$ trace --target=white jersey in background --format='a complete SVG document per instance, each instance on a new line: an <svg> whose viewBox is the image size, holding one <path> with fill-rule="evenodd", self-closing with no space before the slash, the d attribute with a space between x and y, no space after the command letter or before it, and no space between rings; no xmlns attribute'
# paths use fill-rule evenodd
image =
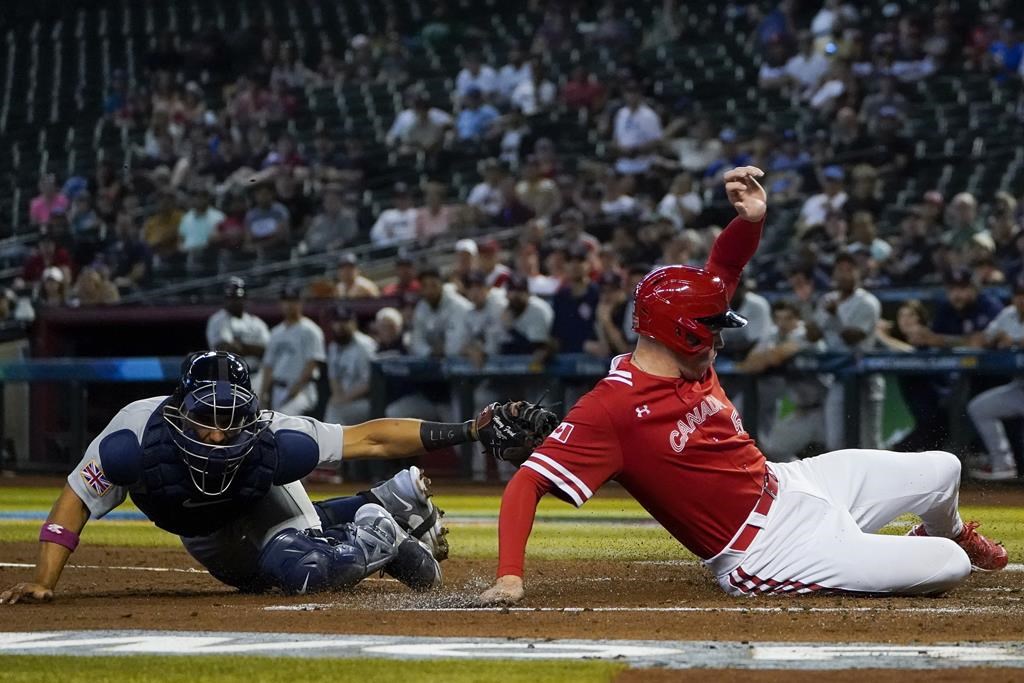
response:
<svg viewBox="0 0 1024 683"><path fill-rule="evenodd" d="M266 347L269 340L270 332L266 323L258 317L247 312L243 312L241 316L233 316L225 309L221 309L213 314L207 321L206 332L207 347L211 350L217 350L224 344L242 343L249 345ZM255 373L259 369L261 358L256 356L244 356L251 373Z"/></svg>
<svg viewBox="0 0 1024 683"><path fill-rule="evenodd" d="M301 414L310 410L316 405L318 397L315 381L308 382L293 400L285 402L288 391L301 376L308 362L313 361L322 362L326 360L324 336L319 326L307 317L303 317L297 322L291 325L283 321L272 329L263 360L263 372L272 372L273 382L271 389L271 408L290 414Z"/></svg>

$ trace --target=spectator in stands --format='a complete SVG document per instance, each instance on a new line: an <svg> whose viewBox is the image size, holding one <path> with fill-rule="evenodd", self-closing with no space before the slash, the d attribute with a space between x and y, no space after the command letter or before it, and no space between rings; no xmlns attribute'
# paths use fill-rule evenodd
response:
<svg viewBox="0 0 1024 683"><path fill-rule="evenodd" d="M989 58L990 69L995 75L997 80L1002 81L1016 74L1021 67L1024 54L1024 46L1021 42L1019 33L1012 19L1004 19L1001 23L999 32L996 38L989 46Z"/></svg>
<svg viewBox="0 0 1024 683"><path fill-rule="evenodd" d="M358 232L358 224L355 210L344 203L341 185L331 184L323 189L321 210L312 220L309 228L302 242L307 253L319 253L335 251L346 245L354 242Z"/></svg>
<svg viewBox="0 0 1024 683"><path fill-rule="evenodd" d="M946 222L947 230L943 236L943 241L950 246L957 249L961 249L967 246L977 233L984 232L984 228L978 217L978 206L977 201L973 195L967 192L961 192L953 197L946 212Z"/></svg>
<svg viewBox="0 0 1024 683"><path fill-rule="evenodd" d="M832 158L835 162L843 164L853 164L869 158L872 146L859 121L856 113L852 107L842 107L837 112L831 130L830 147L832 151Z"/></svg>
<svg viewBox="0 0 1024 683"><path fill-rule="evenodd" d="M500 212L502 204L500 185L505 175L505 170L499 162L493 159L489 159L481 163L480 168L482 179L471 190L467 198L467 205L474 213L474 222L478 224L489 224Z"/></svg>
<svg viewBox="0 0 1024 683"><path fill-rule="evenodd" d="M454 261L448 275L448 281L461 293L465 293L464 286L471 273L477 270L478 246L474 239L465 238L456 241L454 247Z"/></svg>
<svg viewBox="0 0 1024 683"><path fill-rule="evenodd" d="M983 392L973 398L966 408L976 430L984 443L988 462L969 469L968 474L972 479L996 481L1015 479L1019 474L1013 450L1002 420L1024 417L1024 380L1012 379L1009 383ZM1014 283L1011 301L985 329L982 335L984 346L991 349L1018 350L1024 343L1024 280L1018 280Z"/></svg>
<svg viewBox="0 0 1024 683"><path fill-rule="evenodd" d="M903 400L914 419L914 428L892 446L893 450L912 452L941 449L948 430L942 403L944 394L948 393L948 388L942 378L931 375L898 375L897 380ZM881 345L890 351L901 353L912 353L920 350L908 342L921 329L927 329L929 322L928 309L920 300L912 299L902 303L898 310L895 324L885 319L879 321L878 338Z"/></svg>
<svg viewBox="0 0 1024 683"><path fill-rule="evenodd" d="M48 266L43 271L35 291L34 302L35 306L65 306L68 302L68 288L67 284L69 277L62 268L55 266Z"/></svg>
<svg viewBox="0 0 1024 683"><path fill-rule="evenodd" d="M755 284L747 278L740 278L730 303L731 308L749 321L744 327L725 330L721 331L725 347L719 351L719 355L732 358L742 358L748 355L751 349L769 334L772 324L772 313L771 306L765 298L753 290Z"/></svg>
<svg viewBox="0 0 1024 683"><path fill-rule="evenodd" d="M335 290L335 296L339 299L376 298L380 296L380 289L373 281L361 274L357 257L352 252L345 252L339 257L337 269L337 280Z"/></svg>
<svg viewBox="0 0 1024 683"><path fill-rule="evenodd" d="M460 227L460 209L457 205L445 204L446 186L438 182L428 182L424 188L424 205L416 210L415 234L417 240L428 241L454 231Z"/></svg>
<svg viewBox="0 0 1024 683"><path fill-rule="evenodd" d="M586 223L583 215L578 209L568 209L561 214L561 226L563 230L565 243L569 245L583 245L589 254L595 254L599 251L601 243L594 235L586 231Z"/></svg>
<svg viewBox="0 0 1024 683"><path fill-rule="evenodd" d="M699 195L694 189L693 176L688 172L684 172L675 176L669 191L658 204L657 211L659 215L670 220L677 230L681 231L689 225L693 225L703 210L703 201Z"/></svg>
<svg viewBox="0 0 1024 683"><path fill-rule="evenodd" d="M807 325L807 340L814 343L823 338L828 350L848 353L871 350L876 346L877 327L882 306L875 296L860 287L860 274L852 255L841 253L836 257L833 269L834 290L820 298L813 321ZM885 395L885 380L881 374L870 374L861 378L859 437L845 434L845 420L847 412L843 383L835 380L829 389L825 404L826 450L830 451L849 446L853 440L862 448L881 448L882 411Z"/></svg>
<svg viewBox="0 0 1024 683"><path fill-rule="evenodd" d="M377 353L377 342L371 337L358 329L358 324L351 309L340 303L333 311L330 324L332 340L327 349L327 376L331 391L324 415L324 422L346 425L355 425L366 421L371 418L370 392L371 364Z"/></svg>
<svg viewBox="0 0 1024 683"><path fill-rule="evenodd" d="M592 112L597 112L602 108L605 102L606 93L605 89L594 74L589 73L583 65L576 65L571 71L567 80L562 86L561 99L570 110L586 110Z"/></svg>
<svg viewBox="0 0 1024 683"><path fill-rule="evenodd" d="M326 360L323 334L319 326L303 314L302 292L299 286L287 285L281 290L280 299L284 320L271 330L262 362L260 390L261 406L289 415L306 415L317 405L317 379L320 364Z"/></svg>
<svg viewBox="0 0 1024 683"><path fill-rule="evenodd" d="M808 103L819 115L826 117L844 104L849 97L851 89L854 85L849 66L843 61L837 59L831 63L828 70L818 86L808 99Z"/></svg>
<svg viewBox="0 0 1024 683"><path fill-rule="evenodd" d="M456 338L452 343L457 356L466 358L477 368L482 367L487 358L494 355L498 352L501 323L507 303L504 290L491 288L487 284L485 275L478 271L472 271L465 276L463 284L466 299L470 302L471 306L461 318L458 327L450 331Z"/></svg>
<svg viewBox="0 0 1024 683"><path fill-rule="evenodd" d="M97 242L101 237L104 231L104 227L93 205L92 195L87 190L83 189L74 196L68 216L71 235L76 243L89 242Z"/></svg>
<svg viewBox="0 0 1024 683"><path fill-rule="evenodd" d="M138 226L130 214L123 210L118 214L114 227L114 238L103 250L104 260L111 266L113 280L121 292L128 292L136 289L142 285L148 277L152 264L152 252L148 244L140 238Z"/></svg>
<svg viewBox="0 0 1024 683"><path fill-rule="evenodd" d="M541 173L539 162L536 156L532 155L527 158L522 170L522 180L516 184L516 192L520 200L531 212L534 217L549 218L560 208L561 196L556 183L549 178L544 177Z"/></svg>
<svg viewBox="0 0 1024 683"><path fill-rule="evenodd" d="M44 227L40 231L39 241L34 249L29 254L23 263L21 276L26 282L33 283L39 281L46 269L50 267L57 267L65 274L65 281L69 280L73 264L70 253L64 247L59 245L55 237L48 227Z"/></svg>
<svg viewBox="0 0 1024 683"><path fill-rule="evenodd" d="M475 146L480 146L492 133L492 126L499 116L498 111L491 105L484 102L482 93L479 89L471 88L464 94L462 108L456 119L455 128L459 142L463 145L461 151L465 152L473 150L464 146L469 143Z"/></svg>
<svg viewBox="0 0 1024 683"><path fill-rule="evenodd" d="M110 269L103 262L97 262L81 268L72 290L72 300L75 305L83 306L106 305L112 305L118 303L120 299L118 288L110 278Z"/></svg>
<svg viewBox="0 0 1024 683"><path fill-rule="evenodd" d="M30 203L29 214L30 221L37 226L44 225L49 221L51 212L55 209L67 211L69 207L69 199L58 190L55 176L51 173L45 173L40 178L38 186L40 194L33 198Z"/></svg>
<svg viewBox="0 0 1024 683"><path fill-rule="evenodd" d="M487 287L505 287L512 270L501 262L501 245L492 238L479 243L478 270L484 275Z"/></svg>
<svg viewBox="0 0 1024 683"><path fill-rule="evenodd" d="M507 52L508 62L499 70L497 79L498 87L498 94L502 100L510 100L518 85L531 79L531 66L525 55L523 50L517 47L513 47Z"/></svg>
<svg viewBox="0 0 1024 683"><path fill-rule="evenodd" d="M671 122L664 132L665 147L672 156L671 160L658 163L673 169L678 168L702 176L706 168L722 155L722 145L720 140L716 138L710 121L702 116L694 125L683 119L677 119ZM676 137L677 130L685 134L681 137Z"/></svg>
<svg viewBox="0 0 1024 683"><path fill-rule="evenodd" d="M624 88L624 104L615 114L613 126L613 140L614 148L618 155L615 164L616 171L621 174L643 174L649 171L654 160L654 153L662 143L663 133L660 118L654 110L644 102L640 84L635 81L629 81Z"/></svg>
<svg viewBox="0 0 1024 683"><path fill-rule="evenodd" d="M535 354L537 363L546 355L554 317L553 309L545 300L531 293L529 279L521 273L512 273L506 283L508 303L500 324L499 353L516 355Z"/></svg>
<svg viewBox="0 0 1024 683"><path fill-rule="evenodd" d="M722 177L727 170L737 167L747 165L751 160L749 153L740 147L738 133L732 128L724 128L719 135L721 145L718 157L707 166L703 174L703 185L705 190L713 190L725 193L719 188L722 184Z"/></svg>
<svg viewBox="0 0 1024 683"><path fill-rule="evenodd" d="M763 90L777 91L786 89L790 82L789 77L785 70L788 55L785 46L779 42L774 42L767 46L765 53L762 58L758 73L758 86Z"/></svg>
<svg viewBox="0 0 1024 683"><path fill-rule="evenodd" d="M247 213L245 219L247 242L250 247L256 251L257 257L261 260L277 255L288 242L291 218L287 208L275 199L273 187L265 182L258 185L255 190L255 204Z"/></svg>
<svg viewBox="0 0 1024 683"><path fill-rule="evenodd" d="M598 279L599 295L595 312L592 336L584 342L583 348L585 352L598 357L607 358L630 351L631 347L623 332L628 297L622 276L618 273L606 270Z"/></svg>
<svg viewBox="0 0 1024 683"><path fill-rule="evenodd" d="M534 56L530 63L530 76L519 83L510 95L510 105L527 117L532 117L547 111L555 104L557 96L557 87L545 77L546 73L545 65L540 57Z"/></svg>
<svg viewBox="0 0 1024 683"><path fill-rule="evenodd" d="M798 52L787 60L784 68L785 74L796 88L799 99L805 101L810 98L829 69L829 62L823 50L816 46L814 39L808 31L801 31L798 38Z"/></svg>
<svg viewBox="0 0 1024 683"><path fill-rule="evenodd" d="M600 293L598 285L591 280L587 265L590 253L586 247L581 245L571 245L566 254L566 276L561 287L552 300L554 319L552 331L557 351L561 353L581 353L584 349L584 343L593 336L596 312Z"/></svg>
<svg viewBox="0 0 1024 683"><path fill-rule="evenodd" d="M192 196L192 208L183 215L179 224L180 249L186 254L187 264L190 268L197 268L209 245L211 236L215 234L219 225L227 218L224 213L211 204L211 198L208 190L203 188L194 192Z"/></svg>
<svg viewBox="0 0 1024 683"><path fill-rule="evenodd" d="M890 258L893 252L893 247L886 241L878 237L874 216L866 211L858 211L851 217L850 240L846 250L852 253L864 252L874 261L884 266L885 262Z"/></svg>
<svg viewBox="0 0 1024 683"><path fill-rule="evenodd" d="M398 309L391 307L385 307L377 311L372 328L372 336L377 345L377 357L385 356L405 355L407 351L403 333L404 320L402 314Z"/></svg>
<svg viewBox="0 0 1024 683"><path fill-rule="evenodd" d="M878 91L865 97L860 108L859 117L868 127L869 131L874 131L877 127L880 114L883 108L887 107L892 108L886 112L893 111L899 119L906 115L907 107L907 99L897 91L897 81L892 75L883 75L878 81L879 86Z"/></svg>
<svg viewBox="0 0 1024 683"><path fill-rule="evenodd" d="M521 275L527 280L527 284L530 293L539 296L550 297L561 287L561 281L559 277L546 274L542 272L540 255L537 246L528 242L519 248L516 261L517 268L516 272Z"/></svg>
<svg viewBox="0 0 1024 683"><path fill-rule="evenodd" d="M399 154L410 156L420 153L434 155L440 151L444 142L446 131L454 124L450 114L431 107L428 93L419 93L414 101L412 115L408 121L394 137ZM405 112L401 113L392 127L392 132L398 126Z"/></svg>
<svg viewBox="0 0 1024 683"><path fill-rule="evenodd" d="M958 269L947 274L945 280L945 299L937 305L931 328L920 327L908 334L907 341L917 347L953 348L960 347L981 347L984 341L983 332L1003 308L997 299L980 291L969 269Z"/></svg>
<svg viewBox="0 0 1024 683"><path fill-rule="evenodd" d="M471 92L475 91L482 98L490 98L498 89L498 75L490 65L483 64L479 53L474 51L466 54L463 63L463 67L456 77L455 86L457 99L465 99L469 97Z"/></svg>
<svg viewBox="0 0 1024 683"><path fill-rule="evenodd" d="M180 239L179 227L184 213L178 208L174 191L168 188L158 190L156 210L146 221L143 227L143 238L152 252L160 262L165 264L178 255Z"/></svg>
<svg viewBox="0 0 1024 683"><path fill-rule="evenodd" d="M760 402L758 413L758 441L765 456L774 462L793 461L805 449L813 443L824 444L826 440L824 406L828 385L825 377L815 374L795 372L758 377L758 394ZM773 324L737 365L742 372L758 374L773 369L785 368L795 355L802 352L822 353L825 349L825 341L809 342L798 304L780 299L771 305L771 315ZM778 403L787 398L793 405L793 410L777 422Z"/></svg>
<svg viewBox="0 0 1024 683"><path fill-rule="evenodd" d="M388 284L381 288L382 297L403 297L417 294L420 290L420 283L416 276L415 264L413 259L408 255L399 253L395 261L395 281Z"/></svg>
<svg viewBox="0 0 1024 683"><path fill-rule="evenodd" d="M847 201L843 204L843 210L847 215L852 216L859 211L865 211L873 215L877 215L885 208L878 196L878 172L872 165L862 163L855 166L851 172L852 184Z"/></svg>
<svg viewBox="0 0 1024 683"><path fill-rule="evenodd" d="M247 289L245 281L238 277L230 277L225 285L223 307L210 316L207 321L205 334L207 347L212 350L221 350L233 352L244 357L251 373L255 374L258 370L269 340L270 332L265 322L257 316L246 311Z"/></svg>
<svg viewBox="0 0 1024 683"><path fill-rule="evenodd" d="M901 173L906 169L910 161L914 156L914 145L901 131L903 124L903 120L896 108L887 105L880 108L876 121L874 131L875 143L874 147L875 155L867 160L874 165L881 174Z"/></svg>
<svg viewBox="0 0 1024 683"><path fill-rule="evenodd" d="M763 17L756 29L756 39L762 48L774 42L791 43L796 33L793 16L794 4L793 0L782 0L772 11Z"/></svg>
<svg viewBox="0 0 1024 683"><path fill-rule="evenodd" d="M392 192L394 207L381 212L371 229L370 236L372 243L376 246L388 246L401 242L411 241L416 238L417 234L416 230L417 210L414 206L410 188L404 183L396 183Z"/></svg>
<svg viewBox="0 0 1024 683"><path fill-rule="evenodd" d="M1021 268L1020 253L1017 248L1017 242L1021 235L1021 229L1016 217L1018 202L1009 192L1001 191L996 193L993 210L988 219L988 231L992 237L994 248L994 257L1000 269L1007 275L1015 275Z"/></svg>
<svg viewBox="0 0 1024 683"><path fill-rule="evenodd" d="M845 174L841 166L831 165L821 170L821 179L822 191L807 198L800 210L796 225L798 233L802 233L816 226L823 225L829 211L841 211L848 197L844 188Z"/></svg>

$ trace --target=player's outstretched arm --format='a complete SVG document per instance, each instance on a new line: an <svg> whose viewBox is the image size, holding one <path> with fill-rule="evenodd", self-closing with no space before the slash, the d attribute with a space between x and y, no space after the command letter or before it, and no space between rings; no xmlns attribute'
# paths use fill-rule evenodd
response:
<svg viewBox="0 0 1024 683"><path fill-rule="evenodd" d="M734 168L724 174L726 194L739 215L729 223L715 241L705 267L724 281L731 297L745 267L756 251L759 244L767 209L767 194L756 178L763 176L762 170L752 166Z"/></svg>
<svg viewBox="0 0 1024 683"><path fill-rule="evenodd" d="M495 584L480 595L476 602L481 606L514 604L525 596L523 580L526 547L533 525L539 500L551 489L551 482L532 469L521 467L507 485L502 500L498 527L499 539L499 564Z"/></svg>
<svg viewBox="0 0 1024 683"><path fill-rule="evenodd" d="M20 601L51 601L54 595L53 591L67 562L90 515L88 508L69 485L65 485L42 528L40 536L40 548L37 560L34 581L19 583L0 593L0 604L14 604Z"/></svg>

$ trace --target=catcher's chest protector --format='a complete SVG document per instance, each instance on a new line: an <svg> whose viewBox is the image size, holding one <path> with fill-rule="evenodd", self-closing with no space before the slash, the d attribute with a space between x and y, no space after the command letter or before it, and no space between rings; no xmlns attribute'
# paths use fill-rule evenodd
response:
<svg viewBox="0 0 1024 683"><path fill-rule="evenodd" d="M197 491L189 475L188 469L172 439L171 429L163 418L162 406L151 415L144 432L141 450L141 477L129 490L130 497L140 510L158 527L174 534L187 537L208 535L245 512L269 492L279 465L278 451L273 434L268 430L261 434L256 445L243 462L230 488L221 496L208 496Z"/></svg>

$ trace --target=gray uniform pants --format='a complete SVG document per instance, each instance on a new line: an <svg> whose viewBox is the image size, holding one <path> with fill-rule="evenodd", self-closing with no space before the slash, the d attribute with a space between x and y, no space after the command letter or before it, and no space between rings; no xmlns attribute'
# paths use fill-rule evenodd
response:
<svg viewBox="0 0 1024 683"><path fill-rule="evenodd" d="M215 578L229 585L241 588L259 587L258 557L265 544L283 529L292 528L300 530L321 528L320 519L301 483L293 482L282 486L273 486L265 497L248 512L212 534L198 537L180 537L185 549L195 559ZM216 505L212 505L211 514L216 514Z"/></svg>
<svg viewBox="0 0 1024 683"><path fill-rule="evenodd" d="M967 411L976 429L983 441L993 470L1016 469L1013 451L1008 439L1002 419L1024 416L1024 380L1017 379L1007 384L983 392L972 399L967 406Z"/></svg>
<svg viewBox="0 0 1024 683"><path fill-rule="evenodd" d="M859 449L880 449L882 421L885 395L885 379L881 374L866 375L861 379L860 398ZM825 444L828 451L839 450L851 445L845 435L845 424L847 411L843 382L835 381L829 389L826 397L824 409Z"/></svg>

